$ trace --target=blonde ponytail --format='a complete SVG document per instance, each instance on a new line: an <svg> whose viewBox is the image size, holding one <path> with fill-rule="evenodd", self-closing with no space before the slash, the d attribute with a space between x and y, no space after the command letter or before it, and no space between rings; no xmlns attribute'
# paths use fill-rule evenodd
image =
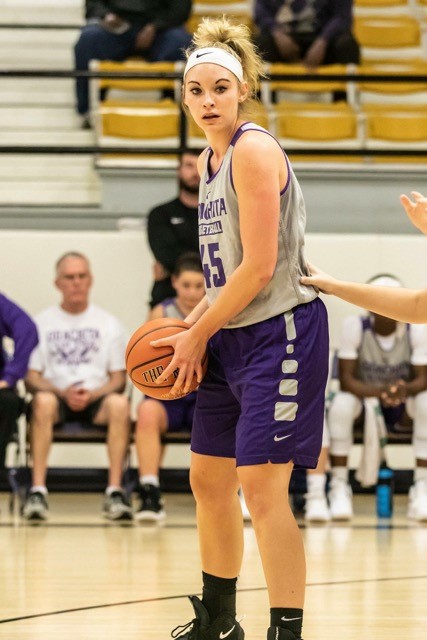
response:
<svg viewBox="0 0 427 640"><path fill-rule="evenodd" d="M196 49L208 47L217 47L223 49L235 57L241 62L245 81L248 83L250 97L255 98L258 91L261 77L264 77L263 64L251 40L251 34L249 29L246 25L240 24L233 24L227 17L223 16L220 18L203 18L196 31L193 36L193 44L187 51L187 58Z"/></svg>

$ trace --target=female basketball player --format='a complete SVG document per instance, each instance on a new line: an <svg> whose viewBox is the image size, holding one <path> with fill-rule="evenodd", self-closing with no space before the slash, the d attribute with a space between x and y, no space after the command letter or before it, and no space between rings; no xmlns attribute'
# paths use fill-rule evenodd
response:
<svg viewBox="0 0 427 640"><path fill-rule="evenodd" d="M183 100L198 126L204 130L209 146L200 156L199 234L207 297L186 319L193 325L188 331L153 344L173 346L176 354L161 379L179 367L175 388L187 390L195 372L201 381L201 359L208 346L210 367L199 389L192 431L191 482L196 501L203 574L203 599L191 598L196 615L193 621L173 632L174 637L191 640L242 640L245 634L236 619L236 581L240 571L243 551L242 515L237 492L241 483L251 513L269 593L271 618L267 636L268 640L294 640L301 637L305 583L305 556L300 532L288 503L288 487L293 465L315 468L321 447L328 354L328 333L326 309L313 288L300 285L300 277L308 272L304 260L305 209L302 193L288 161L277 141L265 130L245 119L243 108L256 93L262 67L245 26L232 26L226 19L203 21L194 37L194 46L188 57L183 79Z"/></svg>
<svg viewBox="0 0 427 640"><path fill-rule="evenodd" d="M346 301L369 310L373 312L399 321L411 323L427 323L427 289L419 290L410 290L402 288L379 287L371 285L340 281L330 276L311 264L310 266L313 275L301 278L302 283L316 287L325 293L334 295ZM415 202L409 199L406 195L402 195L400 200L413 224L425 234L427 234L427 199L417 192L411 192Z"/></svg>

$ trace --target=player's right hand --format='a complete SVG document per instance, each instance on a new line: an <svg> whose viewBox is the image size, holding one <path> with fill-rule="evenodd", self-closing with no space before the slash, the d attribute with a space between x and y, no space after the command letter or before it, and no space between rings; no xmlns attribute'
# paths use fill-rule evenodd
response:
<svg viewBox="0 0 427 640"><path fill-rule="evenodd" d="M314 265L310 263L307 263L311 276L304 276L300 278L300 282L305 285L314 287L318 289L322 292L328 294L333 294L334 284L336 283L336 279L324 272Z"/></svg>
<svg viewBox="0 0 427 640"><path fill-rule="evenodd" d="M412 200L407 196L403 194L400 196L400 200L407 214L413 225L427 235L427 198L418 192L411 192Z"/></svg>

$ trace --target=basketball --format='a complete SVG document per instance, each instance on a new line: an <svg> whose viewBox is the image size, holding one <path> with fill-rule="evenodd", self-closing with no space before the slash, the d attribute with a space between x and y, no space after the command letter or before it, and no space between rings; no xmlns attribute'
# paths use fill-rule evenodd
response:
<svg viewBox="0 0 427 640"><path fill-rule="evenodd" d="M172 346L167 346L155 348L150 345L152 341L167 337L189 329L189 325L182 320L171 318L159 318L145 323L135 331L130 339L126 349L126 370L133 384L146 395L152 398L164 400L173 400L188 395L184 393L170 397L170 391L176 379L178 369L174 372L160 385L156 384L157 379L171 362L174 352ZM207 352L202 359L203 376L207 367ZM194 380L188 393L195 390L199 384L195 375Z"/></svg>

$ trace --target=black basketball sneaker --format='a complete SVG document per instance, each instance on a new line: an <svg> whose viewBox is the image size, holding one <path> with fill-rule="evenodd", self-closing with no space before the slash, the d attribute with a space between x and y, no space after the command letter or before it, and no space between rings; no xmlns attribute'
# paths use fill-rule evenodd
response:
<svg viewBox="0 0 427 640"><path fill-rule="evenodd" d="M195 596L190 596L190 600L193 606L196 617L192 621L185 625L176 627L171 634L171 638L182 640L244 640L244 631L235 617L226 612L221 613L211 622L209 614L205 607L199 598Z"/></svg>

